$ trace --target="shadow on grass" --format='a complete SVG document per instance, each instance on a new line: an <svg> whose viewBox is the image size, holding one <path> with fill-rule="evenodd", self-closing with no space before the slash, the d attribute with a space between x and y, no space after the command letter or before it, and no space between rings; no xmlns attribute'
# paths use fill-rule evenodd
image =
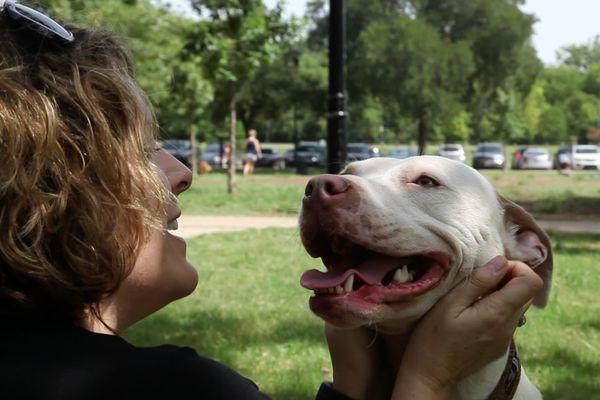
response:
<svg viewBox="0 0 600 400"><path fill-rule="evenodd" d="M590 215L595 216L600 216L600 199L597 197L570 195L569 196L553 197L545 198L537 200L519 200L518 203L528 211L532 213L555 214L562 214L579 215L589 217Z"/></svg>
<svg viewBox="0 0 600 400"><path fill-rule="evenodd" d="M554 252L559 252L565 256L578 255L587 255L597 253L600 255L600 234L587 234L589 233L573 234L561 233L553 231L548 231L550 237L553 244L553 248Z"/></svg>
<svg viewBox="0 0 600 400"><path fill-rule="evenodd" d="M539 357L527 357L527 363L530 368L533 367L544 368L548 366L552 366L558 370L562 370L562 373L554 374L554 378L551 386L543 389L543 395L545 400L582 400L597 399L600 392L600 382L598 379L598 372L596 364L581 359L576 354L561 346L550 351Z"/></svg>
<svg viewBox="0 0 600 400"><path fill-rule="evenodd" d="M273 326L261 328L260 322L249 318L242 318L234 316L225 316L218 312L208 311L200 311L183 315L176 318L170 313L159 313L141 322L127 334L127 338L137 345L149 346L167 343L194 347L203 355L216 358L225 363L231 362L236 354L251 346L256 347L271 346L293 342L301 342L310 344L319 343L324 343L322 324L315 318L306 319L281 317Z"/></svg>

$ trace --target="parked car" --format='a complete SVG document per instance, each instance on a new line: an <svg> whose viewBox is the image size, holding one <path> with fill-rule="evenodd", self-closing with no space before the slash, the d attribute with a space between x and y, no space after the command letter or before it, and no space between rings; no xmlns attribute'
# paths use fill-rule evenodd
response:
<svg viewBox="0 0 600 400"><path fill-rule="evenodd" d="M418 155L418 150L415 148L403 146L399 147L393 148L389 151L388 156L389 157L401 159L411 157Z"/></svg>
<svg viewBox="0 0 600 400"><path fill-rule="evenodd" d="M221 168L222 166L221 157L222 159L222 153L223 149L219 143L213 143L207 145L201 154L201 161L207 162L209 164L213 167L217 167Z"/></svg>
<svg viewBox="0 0 600 400"><path fill-rule="evenodd" d="M600 151L597 145L577 145L573 146L567 146L560 148L555 157L555 168L560 164L564 167L565 165L574 169L600 169Z"/></svg>
<svg viewBox="0 0 600 400"><path fill-rule="evenodd" d="M290 148L285 151L283 157L287 166L293 166L294 164L294 148Z"/></svg>
<svg viewBox="0 0 600 400"><path fill-rule="evenodd" d="M222 153L226 147L223 143L223 147L218 143L212 143L208 144L202 152L200 157L200 161L206 162L214 168L227 168L228 166L227 160L222 159ZM236 150L235 157L236 169L242 169L243 165L243 155Z"/></svg>
<svg viewBox="0 0 600 400"><path fill-rule="evenodd" d="M275 170L283 170L286 166L286 162L283 156L275 149L267 147L261 148L262 153L262 157L258 158L256 165L258 167L265 167L272 168Z"/></svg>
<svg viewBox="0 0 600 400"><path fill-rule="evenodd" d="M552 158L548 150L538 147L528 146L521 149L515 153L513 163L513 169L552 169Z"/></svg>
<svg viewBox="0 0 600 400"><path fill-rule="evenodd" d="M327 147L321 142L301 141L297 143L296 154L296 158L294 161L294 165L297 162L307 165L312 166L325 166L327 158ZM292 148L292 156L294 154Z"/></svg>
<svg viewBox="0 0 600 400"><path fill-rule="evenodd" d="M600 169L600 152L597 145L576 145L573 153L572 154L573 159L572 163L573 169Z"/></svg>
<svg viewBox="0 0 600 400"><path fill-rule="evenodd" d="M461 144L441 144L438 150L438 154L439 156L451 159L465 163L466 161L466 157L464 149Z"/></svg>
<svg viewBox="0 0 600 400"><path fill-rule="evenodd" d="M477 169L484 168L497 168L501 169L504 168L506 160L504 150L501 144L495 143L479 143L473 155L473 167Z"/></svg>
<svg viewBox="0 0 600 400"><path fill-rule="evenodd" d="M192 166L191 165L192 147L190 140L172 139L167 139L162 142L162 148L178 160L188 167Z"/></svg>
<svg viewBox="0 0 600 400"><path fill-rule="evenodd" d="M348 143L347 148L347 162L358 161L381 156L378 148L366 143Z"/></svg>

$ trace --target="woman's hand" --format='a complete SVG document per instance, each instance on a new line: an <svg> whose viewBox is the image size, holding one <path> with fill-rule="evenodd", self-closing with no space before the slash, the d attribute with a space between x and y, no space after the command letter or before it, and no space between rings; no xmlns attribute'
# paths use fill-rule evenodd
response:
<svg viewBox="0 0 600 400"><path fill-rule="evenodd" d="M352 329L341 329L325 323L325 331L333 367L333 382L335 389L354 399L389 399L390 389L394 379L389 369L385 368L384 363L382 344L380 340L376 340L376 332L363 327Z"/></svg>
<svg viewBox="0 0 600 400"><path fill-rule="evenodd" d="M433 307L417 325L406 349L397 376L392 399L443 399L448 397L451 389L459 380L469 375L486 364L500 357L506 352L520 318L531 303L532 299L543 288L543 282L528 265L517 261L508 261L499 255L483 267L475 269L470 277L447 294Z"/></svg>

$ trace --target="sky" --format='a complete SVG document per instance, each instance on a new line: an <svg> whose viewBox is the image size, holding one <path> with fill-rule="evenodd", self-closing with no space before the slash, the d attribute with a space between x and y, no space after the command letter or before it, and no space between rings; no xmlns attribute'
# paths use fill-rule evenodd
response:
<svg viewBox="0 0 600 400"><path fill-rule="evenodd" d="M596 35L600 35L600 0L527 0L522 9L526 12L534 14L539 20L534 26L533 42L540 58L546 65L553 65L557 63L556 52L562 47L573 44L584 44L590 42ZM306 0L287 0L285 8L288 15L303 16ZM268 7L273 7L278 0L264 0ZM172 0L173 3L179 4L186 3L188 0Z"/></svg>

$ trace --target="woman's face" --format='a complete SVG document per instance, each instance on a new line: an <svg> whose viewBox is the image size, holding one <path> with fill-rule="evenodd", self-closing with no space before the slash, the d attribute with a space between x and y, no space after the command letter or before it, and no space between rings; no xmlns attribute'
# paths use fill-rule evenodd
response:
<svg viewBox="0 0 600 400"><path fill-rule="evenodd" d="M166 186L174 195L171 202L167 203L166 218L163 222L164 230L151 229L149 239L141 249L133 269L128 277L124 281L119 291L124 304L130 304L136 309L131 311L140 319L163 307L172 301L188 295L195 289L198 279L196 269L186 260L186 244L183 238L171 234L170 230L178 228L176 219L182 214L175 197L190 187L192 179L192 174L190 170L163 149L154 152L151 161L161 170L163 180Z"/></svg>

